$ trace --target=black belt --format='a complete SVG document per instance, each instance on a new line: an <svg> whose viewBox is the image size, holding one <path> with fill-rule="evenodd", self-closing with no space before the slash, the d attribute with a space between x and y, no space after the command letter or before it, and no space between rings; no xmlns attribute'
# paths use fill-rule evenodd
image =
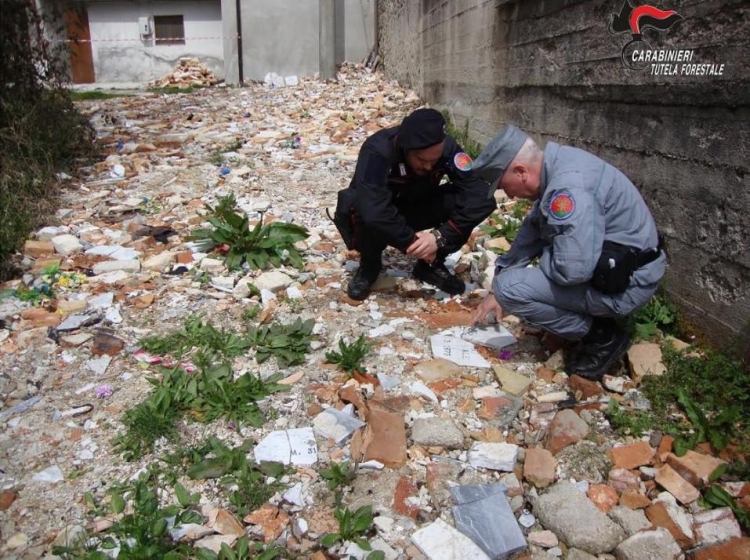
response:
<svg viewBox="0 0 750 560"><path fill-rule="evenodd" d="M652 262L658 258L662 253L662 239L660 234L659 236L659 242L657 247L637 252L636 252L635 256L637 265L635 269L639 269Z"/></svg>

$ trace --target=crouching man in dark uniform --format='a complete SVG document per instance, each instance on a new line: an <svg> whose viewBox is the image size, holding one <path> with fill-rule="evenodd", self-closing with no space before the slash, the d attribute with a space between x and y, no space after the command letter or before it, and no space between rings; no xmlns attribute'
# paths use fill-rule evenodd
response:
<svg viewBox="0 0 750 560"><path fill-rule="evenodd" d="M471 171L472 162L453 138L445 134L445 119L435 109L419 109L405 118L400 126L379 131L365 141L360 151L354 176L348 188L340 191L334 220L348 248L359 250L361 257L359 268L347 289L348 296L356 300L365 300L382 267L381 254L388 245L418 259L413 271L415 277L453 295L464 292L464 282L449 272L444 263L445 257L460 248L468 239L473 229L497 208L494 199L487 198L487 184Z"/></svg>
<svg viewBox="0 0 750 560"><path fill-rule="evenodd" d="M654 294L665 272L666 262L653 217L636 187L623 173L594 155L582 150L549 142L543 151L522 131L511 125L491 141L475 162L473 169L491 184L491 192L500 187L511 198L517 197L535 201L508 252L497 259L492 293L480 304L472 319L483 323L493 311L499 320L506 311L565 339L580 342L577 349L566 356L566 371L597 381L622 357L630 341L629 332L617 323L644 306ZM527 267L534 258L539 258L539 268Z"/></svg>

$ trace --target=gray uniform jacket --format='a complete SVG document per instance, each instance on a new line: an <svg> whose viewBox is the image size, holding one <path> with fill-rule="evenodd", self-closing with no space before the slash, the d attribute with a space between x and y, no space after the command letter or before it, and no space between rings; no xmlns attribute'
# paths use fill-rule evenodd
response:
<svg viewBox="0 0 750 560"><path fill-rule="evenodd" d="M641 195L629 179L617 169L594 155L582 150L549 142L545 148L541 181L540 196L525 219L508 253L499 257L496 262L497 272L504 268L526 266L533 258L540 257L539 267L552 282L564 286L583 284L591 280L605 240L644 250L658 246L658 234L654 220ZM645 287L657 284L665 272L667 258L663 255L636 271L629 285Z"/></svg>

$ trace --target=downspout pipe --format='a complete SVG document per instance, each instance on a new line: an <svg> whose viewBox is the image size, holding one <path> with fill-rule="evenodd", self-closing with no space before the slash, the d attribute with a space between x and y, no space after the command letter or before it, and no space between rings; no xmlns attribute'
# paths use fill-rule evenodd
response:
<svg viewBox="0 0 750 560"><path fill-rule="evenodd" d="M238 65L238 77L239 85L242 86L244 82L243 69L243 57L242 34L241 11L241 4L242 0L235 0L236 10L237 32Z"/></svg>

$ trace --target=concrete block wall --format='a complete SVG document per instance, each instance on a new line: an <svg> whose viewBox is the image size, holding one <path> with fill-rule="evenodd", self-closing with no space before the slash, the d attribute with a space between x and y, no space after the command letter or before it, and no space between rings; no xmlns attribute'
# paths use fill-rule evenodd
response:
<svg viewBox="0 0 750 560"><path fill-rule="evenodd" d="M648 2L664 10L673 9L684 18L667 31L645 30L643 36L653 48L693 50L694 62L725 64L723 76L659 76L626 68L621 61L622 48L631 38L629 34L613 35L607 30L611 15L619 12L625 0L380 0L380 52L387 75L419 90L431 105L448 108L459 126L468 121L470 134L484 144L506 124L518 124L542 144L549 140L585 148L622 169L644 194L667 241L670 261L665 287L690 323L715 342L743 352L750 351L750 86L750 4L741 0L680 0Z"/></svg>

